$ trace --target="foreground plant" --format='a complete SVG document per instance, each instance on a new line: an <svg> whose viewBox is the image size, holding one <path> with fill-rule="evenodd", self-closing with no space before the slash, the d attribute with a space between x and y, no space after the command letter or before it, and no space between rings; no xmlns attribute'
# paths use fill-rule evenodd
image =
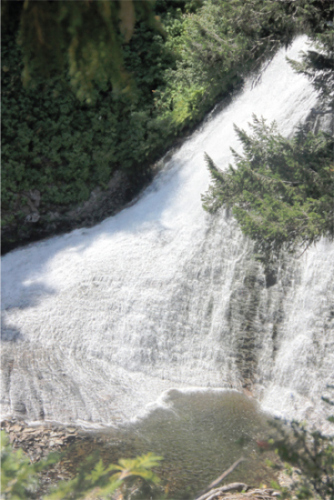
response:
<svg viewBox="0 0 334 500"><path fill-rule="evenodd" d="M285 471L292 479L292 483L289 489L283 488L284 498L312 499L319 498L325 500L334 500L334 436L329 436L324 434L318 430L310 430L303 424L292 420L284 429L281 422L276 422L275 426L280 436L270 441L276 453L285 464Z"/></svg>
<svg viewBox="0 0 334 500"><path fill-rule="evenodd" d="M87 473L87 463L82 463L76 476L71 480L58 483L48 495L38 498L51 500L113 498L121 498L126 499L134 488L138 489L142 485L143 480L149 484L156 485L160 482L159 478L151 469L159 465L162 457L149 453L132 459L120 459L118 463L105 466L101 459L91 471ZM9 443L7 435L2 431L1 436L1 500L17 500L35 498L39 490L39 473L59 460L60 454L52 454L44 461L32 463L22 450L13 450ZM142 481L138 483L138 479Z"/></svg>
<svg viewBox="0 0 334 500"><path fill-rule="evenodd" d="M291 478L291 486L282 488L275 484L281 491L281 497L288 499L294 498L301 499L311 499L334 500L334 438L333 427L327 435L317 429L311 429L306 423L302 423L295 421L289 422L278 419L272 423L275 430L275 434L274 438L268 441L268 445L273 449L283 463L285 471ZM330 406L334 406L334 401L325 397L321 399ZM330 415L326 420L334 425L334 416ZM275 468L280 467L269 461L266 462ZM334 389L334 386L328 385L327 389Z"/></svg>
<svg viewBox="0 0 334 500"><path fill-rule="evenodd" d="M92 471L87 474L82 466L79 473L73 480L58 484L52 493L45 497L46 500L66 499L69 498L73 499L114 498L113 493L122 493L122 498L126 499L132 490L133 483L125 482L125 480L139 478L155 485L159 483L161 479L150 469L157 466L163 458L152 453L145 454L134 459L120 459L118 463L104 466L102 459L97 463ZM134 486L138 489L138 483ZM113 471L119 471L113 474Z"/></svg>
<svg viewBox="0 0 334 500"><path fill-rule="evenodd" d="M23 499L34 498L39 486L39 481L38 477L39 473L59 460L59 454L51 453L46 460L32 463L22 449L13 450L9 442L7 434L1 430L1 499L19 500Z"/></svg>

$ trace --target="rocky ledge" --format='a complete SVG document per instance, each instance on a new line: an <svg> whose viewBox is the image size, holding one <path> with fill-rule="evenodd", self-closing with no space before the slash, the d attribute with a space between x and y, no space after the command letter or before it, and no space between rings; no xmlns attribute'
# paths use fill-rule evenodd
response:
<svg viewBox="0 0 334 500"><path fill-rule="evenodd" d="M48 425L28 426L23 422L15 420L3 420L1 423L1 430L5 430L9 437L9 441L14 449L22 448L24 452L28 455L31 461L35 462L48 456L50 452L59 451L71 444L76 440L84 439L82 432L74 427L64 427Z"/></svg>
<svg viewBox="0 0 334 500"><path fill-rule="evenodd" d="M153 177L153 168L149 171L141 174L141 176L132 177L121 171L115 172L105 189L98 187L91 191L89 199L81 203L70 206L66 205L55 205L44 201L43 193L36 189L15 194L16 199L12 211L2 210L3 225L1 232L2 243L1 250L3 254L25 244L83 227L91 227L108 217L117 213L134 200L139 193Z"/></svg>

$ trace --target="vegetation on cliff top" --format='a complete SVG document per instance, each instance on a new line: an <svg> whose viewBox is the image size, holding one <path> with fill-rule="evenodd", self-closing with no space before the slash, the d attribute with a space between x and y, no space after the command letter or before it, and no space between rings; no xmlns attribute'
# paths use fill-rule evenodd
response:
<svg viewBox="0 0 334 500"><path fill-rule="evenodd" d="M220 97L229 93L261 56L274 50L280 43L288 43L299 29L295 16L298 2L263 2L259 0L207 0L176 0L172 2L157 0L152 11L147 2L135 2L135 11L129 10L121 14L117 8L128 2L78 2L3 2L2 57L2 200L3 245L13 238L17 243L29 238L32 226L41 227L47 223L52 213L88 199L92 190L98 186L104 190L116 170L122 170L135 185L147 176L154 161L181 135L198 123ZM31 222L31 192L39 197L35 223ZM108 62L112 45L118 57Z"/></svg>

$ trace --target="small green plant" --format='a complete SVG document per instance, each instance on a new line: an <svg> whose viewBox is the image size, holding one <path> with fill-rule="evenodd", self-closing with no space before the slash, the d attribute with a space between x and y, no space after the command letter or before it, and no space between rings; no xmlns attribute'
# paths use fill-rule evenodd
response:
<svg viewBox="0 0 334 500"><path fill-rule="evenodd" d="M292 484L289 491L285 489L285 498L292 498L294 494L298 499L314 499L319 498L323 500L334 500L334 438L323 434L317 430L310 431L302 424L294 421L289 424L288 430L283 429L280 422L276 427L280 434L280 436L274 440L274 448L276 453L285 464L285 471L293 480Z"/></svg>
<svg viewBox="0 0 334 500"><path fill-rule="evenodd" d="M120 459L118 463L104 466L102 459L97 463L92 471L87 474L85 464L82 464L75 478L69 481L59 483L50 494L45 497L45 500L87 499L102 498L110 498L113 493L119 490L121 491L124 499L130 494L134 482L129 480L139 478L155 485L161 480L150 468L157 466L163 458L152 453L149 453L132 459ZM119 471L113 474L112 471Z"/></svg>
<svg viewBox="0 0 334 500"><path fill-rule="evenodd" d="M50 493L43 497L46 500L78 499L111 498L112 493L123 485L123 481L112 478L110 474L110 468L104 466L102 460L100 460L91 472L87 474L85 463L81 465L77 474L72 480L60 482L52 488Z"/></svg>
<svg viewBox="0 0 334 500"><path fill-rule="evenodd" d="M117 465L110 465L108 470L115 470L120 471L111 476L115 479L123 480L127 477L132 476L137 476L142 478L155 484L159 483L160 479L151 469L154 467L158 466L163 457L155 455L154 453L148 453L148 454L137 457L134 459L120 459Z"/></svg>
<svg viewBox="0 0 334 500"><path fill-rule="evenodd" d="M104 465L101 458L93 469L87 472L87 467L91 461L90 457L81 465L76 476L71 480L58 483L49 494L43 496L44 500L89 499L112 498L113 492L121 491L125 500L130 493L135 479L139 479L154 485L158 484L160 479L151 469L157 466L163 458L153 453L149 453L132 459L120 459L118 464ZM23 500L36 497L39 487L39 473L59 460L60 454L50 454L46 460L32 463L22 450L13 450L4 431L1 434L1 500Z"/></svg>
<svg viewBox="0 0 334 500"><path fill-rule="evenodd" d="M59 454L51 453L47 459L33 464L22 449L13 450L10 444L6 433L2 430L1 435L1 499L6 500L24 500L30 498L34 498L34 494L38 489L39 482L38 479L38 474L44 469L55 463L59 458Z"/></svg>
<svg viewBox="0 0 334 500"><path fill-rule="evenodd" d="M306 424L294 421L290 422L283 422L278 419L272 424L275 429L275 436L267 442L284 464L284 471L292 480L290 487L278 488L277 483L274 487L281 490L281 497L285 498L334 500L334 433L326 435L317 429L309 429ZM334 402L327 398L321 398L330 405L334 407ZM270 466L277 469L277 464L267 462ZM327 421L333 423L333 416L328 416ZM330 385L329 388L334 389Z"/></svg>

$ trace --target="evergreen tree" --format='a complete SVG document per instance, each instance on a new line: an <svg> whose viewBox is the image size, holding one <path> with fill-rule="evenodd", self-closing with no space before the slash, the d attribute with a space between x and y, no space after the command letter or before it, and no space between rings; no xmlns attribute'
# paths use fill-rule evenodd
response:
<svg viewBox="0 0 334 500"><path fill-rule="evenodd" d="M58 74L68 74L72 85L76 91L79 98L91 103L96 83L106 85L111 82L114 88L126 89L131 83L130 77L124 68L123 43L129 42L133 34L136 20L144 20L152 27L161 29L153 13L153 2L149 0L120 0L111 2L106 0L93 1L83 0L72 2L61 0L54 2L27 0L23 2L15 2L15 9L20 12L20 24L18 40L22 50L24 66L23 73L23 82L27 85L31 79L35 81L42 77L49 78ZM10 16L13 16L13 4L7 0L2 3L3 24L10 21Z"/></svg>
<svg viewBox="0 0 334 500"><path fill-rule="evenodd" d="M204 208L212 213L222 206L231 208L244 233L257 242L264 253L269 255L272 250L278 251L282 246L293 249L301 245L305 247L325 236L334 237L334 197L333 136L322 132L314 134L301 127L294 138L286 139L278 133L275 124L269 125L262 119L254 118L251 135L236 127L236 131L244 149L244 154L240 155L233 150L236 167L230 165L228 171L222 172L207 155L206 159L213 181L212 185L202 199ZM333 24L334 4L325 0L296 0L293 7L293 13L299 30L306 32L316 44L315 48L304 53L301 63L290 61L295 70L305 74L311 78L320 98L321 111L312 111L320 114L333 113L334 87L333 58L334 54L333 37Z"/></svg>
<svg viewBox="0 0 334 500"><path fill-rule="evenodd" d="M228 170L224 172L218 169L210 157L206 156L207 162L213 181L209 191L203 197L204 208L212 213L222 206L231 208L244 233L260 243L263 250L278 250L284 244L293 249L300 244L305 246L317 241L323 236L334 236L333 219L333 198L334 178L333 155L333 137L322 132L316 135L301 128L294 138L286 139L277 132L275 124L269 125L262 119L254 118L251 135L236 127L237 133L244 149L244 154L240 155L233 150L236 166L230 165Z"/></svg>

